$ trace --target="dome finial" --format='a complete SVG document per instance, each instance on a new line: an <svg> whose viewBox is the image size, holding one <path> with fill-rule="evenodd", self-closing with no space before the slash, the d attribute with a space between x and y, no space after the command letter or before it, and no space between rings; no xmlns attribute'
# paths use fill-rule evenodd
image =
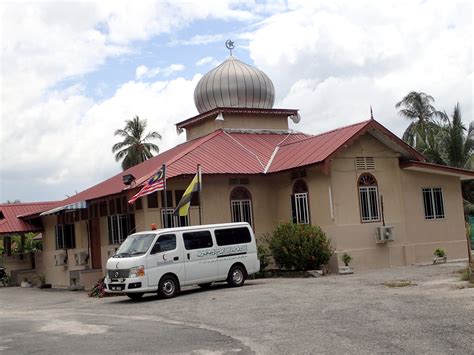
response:
<svg viewBox="0 0 474 355"><path fill-rule="evenodd" d="M232 56L232 51L235 47L234 45L234 41L233 41L230 39L228 39L225 43L225 44L227 48L230 52L230 56Z"/></svg>

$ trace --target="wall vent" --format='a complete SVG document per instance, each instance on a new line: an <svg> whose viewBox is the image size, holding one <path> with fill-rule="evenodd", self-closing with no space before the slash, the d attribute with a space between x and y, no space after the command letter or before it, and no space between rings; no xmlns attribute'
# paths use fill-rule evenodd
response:
<svg viewBox="0 0 474 355"><path fill-rule="evenodd" d="M375 162L374 157L356 157L355 162L357 172L358 171L375 170Z"/></svg>

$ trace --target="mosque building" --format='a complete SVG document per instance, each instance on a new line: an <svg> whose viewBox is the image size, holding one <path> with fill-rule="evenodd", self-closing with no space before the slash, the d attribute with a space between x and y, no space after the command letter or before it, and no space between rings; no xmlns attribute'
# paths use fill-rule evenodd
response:
<svg viewBox="0 0 474 355"><path fill-rule="evenodd" d="M335 252L329 266L335 272L341 263L341 254L347 252L352 256L355 270L393 267L430 262L437 247L445 248L449 259L465 258L467 254L460 180L474 179L474 172L427 163L425 157L404 142L373 118L317 135L306 134L289 129L288 121L299 122L301 117L296 109L274 108L275 90L271 79L262 71L232 56L203 76L195 88L194 101L199 114L176 124L177 132L187 134L185 142L71 197L23 214L21 220L42 225L43 250L35 266L37 274L44 273L53 287L69 287L73 282L88 287L105 274L106 261L130 232L148 230L153 222L160 227L199 224L199 203L203 224L244 221L252 225L258 240L272 231L280 221L318 225L330 238ZM202 168L202 197L192 199L189 216L175 218L173 211L196 172L197 164ZM166 194L162 191L139 198L134 204L126 203L164 163L166 167Z"/></svg>

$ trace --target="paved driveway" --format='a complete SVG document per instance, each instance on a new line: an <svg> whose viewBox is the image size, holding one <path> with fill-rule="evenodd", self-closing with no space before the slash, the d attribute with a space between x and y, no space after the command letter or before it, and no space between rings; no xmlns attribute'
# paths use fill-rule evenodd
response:
<svg viewBox="0 0 474 355"><path fill-rule="evenodd" d="M376 352L409 353L474 353L473 339L474 329L474 288L459 289L459 276L453 273L463 264L447 264L425 267L412 267L361 273L348 276L330 276L314 279L267 279L250 281L239 290L217 285L209 290L188 289L175 299L161 301L154 296L145 297L141 302L133 302L124 297L90 299L82 292L11 288L0 288L0 351L6 354L29 353L192 353L196 354L249 353L372 353ZM400 288L385 287L382 282L401 279L410 280L417 285Z"/></svg>

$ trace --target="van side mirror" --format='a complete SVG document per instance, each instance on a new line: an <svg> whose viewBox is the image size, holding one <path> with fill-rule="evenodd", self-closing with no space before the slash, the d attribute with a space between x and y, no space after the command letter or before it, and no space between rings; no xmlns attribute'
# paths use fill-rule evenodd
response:
<svg viewBox="0 0 474 355"><path fill-rule="evenodd" d="M151 254L155 254L161 252L161 247L159 243L157 242L153 247L150 253Z"/></svg>

